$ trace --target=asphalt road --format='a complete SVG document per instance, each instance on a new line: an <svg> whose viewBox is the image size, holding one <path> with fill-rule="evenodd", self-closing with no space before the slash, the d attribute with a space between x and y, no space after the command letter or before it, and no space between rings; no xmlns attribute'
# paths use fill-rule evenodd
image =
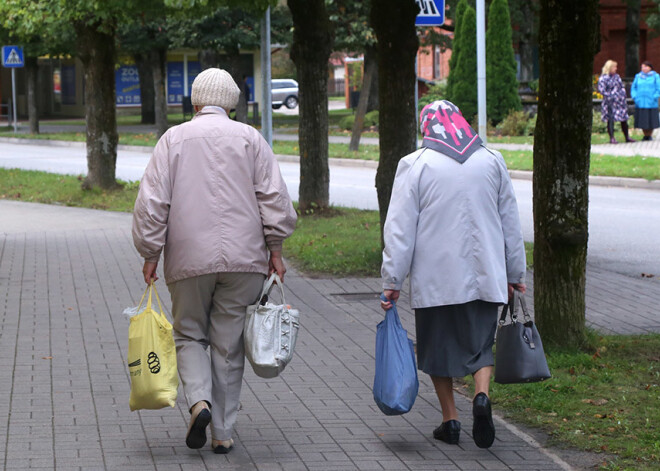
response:
<svg viewBox="0 0 660 471"><path fill-rule="evenodd" d="M589 263L598 267L637 277L644 273L660 275L660 191L612 187L590 186L589 228L590 233L588 253ZM84 147L54 147L0 143L0 166L7 168L35 169L58 173L75 174L86 173L86 156ZM366 209L378 209L375 185L375 168L332 166L330 178L330 198L331 204ZM141 152L119 151L117 163L117 178L128 181L139 180L150 157L149 153ZM525 240L533 241L532 190L531 181L514 179L514 187L517 195ZM280 166L291 195L296 199L298 194L299 176L299 167L297 163L281 162Z"/></svg>

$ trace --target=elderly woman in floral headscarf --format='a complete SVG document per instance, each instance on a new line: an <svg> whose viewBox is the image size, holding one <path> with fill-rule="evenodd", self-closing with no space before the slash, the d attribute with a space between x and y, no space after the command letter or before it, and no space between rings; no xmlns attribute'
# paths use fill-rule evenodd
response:
<svg viewBox="0 0 660 471"><path fill-rule="evenodd" d="M395 179L384 231L384 248L382 270L384 295L389 301L382 302L381 307L388 310L397 299L405 278L410 274L410 302L415 314L418 368L431 376L441 407L444 422L433 431L434 438L450 444L458 444L461 428L453 394L453 377L474 376L475 394L473 401L473 438L477 446L487 448L493 444L495 434L488 391L494 360L492 350L496 328L498 307L507 301L515 289L525 292L526 261L517 203L509 175L502 154L486 148L454 104L445 100L434 102L423 109L420 117L423 139L422 148L400 160Z"/></svg>
<svg viewBox="0 0 660 471"><path fill-rule="evenodd" d="M621 122L621 128L626 142L635 142L629 136L629 130L627 122L629 117L627 110L626 93L623 83L620 77L617 73L617 63L609 59L605 64L598 82L598 91L603 95L603 99L601 107L601 117L602 121L606 122L611 144L616 144L617 142L614 136L614 121Z"/></svg>

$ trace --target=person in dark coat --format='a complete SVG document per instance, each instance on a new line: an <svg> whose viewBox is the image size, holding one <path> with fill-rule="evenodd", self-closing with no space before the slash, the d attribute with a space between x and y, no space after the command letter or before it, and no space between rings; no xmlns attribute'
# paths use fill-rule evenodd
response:
<svg viewBox="0 0 660 471"><path fill-rule="evenodd" d="M626 95L625 88L621 79L617 73L617 63L609 59L605 64L598 82L598 90L603 96L601 111L602 115L601 117L602 121L606 122L611 144L616 144L617 142L614 136L614 122L620 122L622 131L626 142L635 142L629 136L629 131L627 122L629 117L627 110Z"/></svg>

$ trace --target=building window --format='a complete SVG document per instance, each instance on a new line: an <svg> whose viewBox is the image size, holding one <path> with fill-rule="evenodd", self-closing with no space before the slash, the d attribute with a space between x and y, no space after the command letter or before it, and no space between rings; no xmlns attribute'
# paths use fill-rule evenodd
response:
<svg viewBox="0 0 660 471"><path fill-rule="evenodd" d="M442 67L441 66L442 57L441 55L440 46L435 45L437 46L434 46L434 58L433 62L434 66L434 78L441 78Z"/></svg>

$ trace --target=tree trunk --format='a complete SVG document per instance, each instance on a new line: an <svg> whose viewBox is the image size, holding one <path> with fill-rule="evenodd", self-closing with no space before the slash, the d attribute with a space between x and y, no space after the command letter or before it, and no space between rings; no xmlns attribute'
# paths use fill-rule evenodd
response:
<svg viewBox="0 0 660 471"><path fill-rule="evenodd" d="M640 62L639 53L640 33L639 29L640 15L640 8L641 0L627 0L626 17L626 29L625 52L625 77L630 78L634 77L639 70Z"/></svg>
<svg viewBox="0 0 660 471"><path fill-rule="evenodd" d="M98 25L76 24L79 57L83 64L85 84L84 96L86 105L87 145L87 153L88 173L83 183L83 189L89 189L95 187L100 187L104 189L113 189L118 187L115 177L118 138L116 121L115 84L115 42L114 33L99 32Z"/></svg>
<svg viewBox="0 0 660 471"><path fill-rule="evenodd" d="M38 63L38 59L35 57L26 57L25 61L27 80L27 99L30 133L33 134L39 134L39 120L37 100Z"/></svg>
<svg viewBox="0 0 660 471"><path fill-rule="evenodd" d="M374 64L368 103L367 108L367 112L373 111L379 109L379 91L378 58L377 50L375 46L373 47L369 46L365 52L364 59L365 69L369 68L370 64L373 62Z"/></svg>
<svg viewBox="0 0 660 471"><path fill-rule="evenodd" d="M209 68L215 68L219 67L219 59L218 55L216 51L211 49L203 49L205 50L200 50L198 54L198 58L200 63L201 70L205 70Z"/></svg>
<svg viewBox="0 0 660 471"><path fill-rule="evenodd" d="M243 71L241 69L240 52L238 46L234 47L228 47L226 50L228 65L228 72L229 72L241 91L235 111L235 120L243 123L247 123L247 100L244 89Z"/></svg>
<svg viewBox="0 0 660 471"><path fill-rule="evenodd" d="M309 214L314 211L322 211L329 206L328 128L328 94L327 85L329 73L328 63L334 40L333 33L324 0L288 0L288 5L292 15L294 27L293 42L291 49L291 57L296 66L299 83L299 130L300 164L299 208L302 215Z"/></svg>
<svg viewBox="0 0 660 471"><path fill-rule="evenodd" d="M531 2L527 1L522 1L520 6L524 20L519 26L519 40L518 49L520 57L520 82L526 84L533 80L533 43L534 13L532 7Z"/></svg>
<svg viewBox="0 0 660 471"><path fill-rule="evenodd" d="M167 49L164 48L150 49L149 56L150 67L153 75L154 100L155 122L157 130L157 137L160 138L168 129L167 115L168 107L167 109L166 80L166 59Z"/></svg>
<svg viewBox="0 0 660 471"><path fill-rule="evenodd" d="M148 57L144 54L140 53L133 56L138 70L139 78L141 101L141 124L155 124L155 96L153 72L149 63Z"/></svg>
<svg viewBox="0 0 660 471"><path fill-rule="evenodd" d="M380 159L376 177L376 185L378 196L382 239L382 230L388 210L393 183L399 159L417 149L415 97L415 60L418 44L415 25L415 21L418 10L414 1L384 0L380 2L372 2L371 13L371 23L378 39L379 100L380 107L379 120L379 133Z"/></svg>
<svg viewBox="0 0 660 471"><path fill-rule="evenodd" d="M375 61L371 61L370 63L365 65L365 73L363 77L363 82L358 105L356 112L349 149L352 151L358 151L361 134L364 126L364 120L369 101L371 85L373 80L374 71L376 67Z"/></svg>
<svg viewBox="0 0 660 471"><path fill-rule="evenodd" d="M593 58L599 47L599 29L598 0L542 0L540 16L540 74L539 105L533 159L533 198L535 242L534 247L534 301L536 321L545 341L562 345L579 345L584 341L585 319L585 276L588 234L588 183L592 114L592 84Z"/></svg>

